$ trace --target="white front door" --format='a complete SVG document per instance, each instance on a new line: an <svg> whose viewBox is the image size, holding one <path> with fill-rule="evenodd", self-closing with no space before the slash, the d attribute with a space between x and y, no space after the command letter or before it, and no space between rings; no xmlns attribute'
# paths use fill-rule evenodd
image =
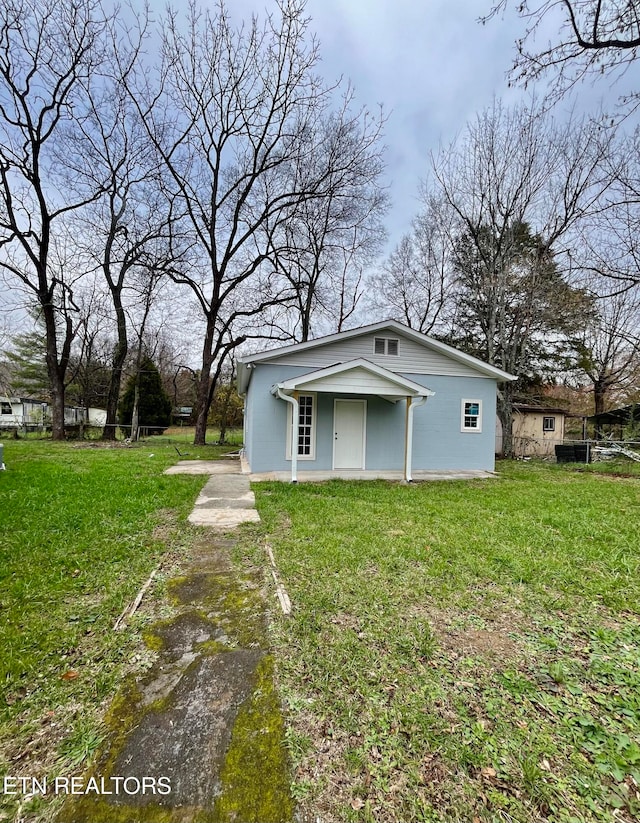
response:
<svg viewBox="0 0 640 823"><path fill-rule="evenodd" d="M366 400L336 400L334 402L334 438L333 465L334 469L365 469L365 436Z"/></svg>

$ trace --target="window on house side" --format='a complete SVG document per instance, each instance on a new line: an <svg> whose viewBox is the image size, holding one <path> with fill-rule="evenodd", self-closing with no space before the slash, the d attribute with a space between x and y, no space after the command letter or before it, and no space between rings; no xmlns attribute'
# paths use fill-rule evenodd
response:
<svg viewBox="0 0 640 823"><path fill-rule="evenodd" d="M313 406L313 397L309 395L302 395L299 399L299 416L298 439L298 455L308 457L312 454Z"/></svg>
<svg viewBox="0 0 640 823"><path fill-rule="evenodd" d="M551 432L555 431L555 424L556 420L555 417L543 417L543 432Z"/></svg>
<svg viewBox="0 0 640 823"><path fill-rule="evenodd" d="M481 414L482 402L479 400L462 400L462 414L461 427L462 431L469 431L480 432L482 424Z"/></svg>
<svg viewBox="0 0 640 823"><path fill-rule="evenodd" d="M1 405L1 414L6 415L11 415L12 413L12 408L10 404L6 402L2 402Z"/></svg>

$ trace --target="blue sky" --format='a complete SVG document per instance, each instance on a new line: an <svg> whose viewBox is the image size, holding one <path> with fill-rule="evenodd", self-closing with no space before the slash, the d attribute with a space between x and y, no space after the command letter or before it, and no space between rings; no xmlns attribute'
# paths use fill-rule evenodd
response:
<svg viewBox="0 0 640 823"><path fill-rule="evenodd" d="M391 238L398 240L418 208L418 181L426 176L429 152L437 150L440 142L448 144L478 110L491 103L493 96L518 95L508 89L505 75L511 58L515 29L497 21L485 27L476 22L483 2L432 0L423 3L407 0L309 0L308 8L322 45L323 64L329 77L343 75L352 81L359 101L369 106L382 103L389 117L386 132L388 175L393 207L388 220Z"/></svg>

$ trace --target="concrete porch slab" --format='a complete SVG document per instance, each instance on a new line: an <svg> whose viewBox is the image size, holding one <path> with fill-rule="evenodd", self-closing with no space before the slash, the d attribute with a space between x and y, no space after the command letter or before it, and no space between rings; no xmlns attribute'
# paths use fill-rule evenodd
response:
<svg viewBox="0 0 640 823"><path fill-rule="evenodd" d="M299 471L297 475L298 482L321 482L333 479L358 480L373 480L380 479L401 482L405 479L402 471L348 470L338 471ZM497 477L496 473L480 470L455 471L416 471L412 472L413 482L424 482L431 481L488 479ZM291 482L291 472L267 472L265 473L252 473L248 475L251 482L277 481Z"/></svg>
<svg viewBox="0 0 640 823"><path fill-rule="evenodd" d="M183 460L165 470L163 474L172 475L176 474L197 475L237 474L241 468L238 460Z"/></svg>

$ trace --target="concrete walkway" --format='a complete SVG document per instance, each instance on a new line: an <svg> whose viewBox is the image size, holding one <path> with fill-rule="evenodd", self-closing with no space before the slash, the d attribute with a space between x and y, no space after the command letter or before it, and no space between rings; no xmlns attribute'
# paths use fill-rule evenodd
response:
<svg viewBox="0 0 640 823"><path fill-rule="evenodd" d="M195 503L194 509L188 519L192 524L224 530L228 530L244 522L256 522L260 519L255 506L255 497L250 488L248 476L240 474L240 461L228 460L215 461L196 460L192 461L182 461L166 470L164 474L210 475L209 479L202 490Z"/></svg>
<svg viewBox="0 0 640 823"><path fill-rule="evenodd" d="M230 560L236 538L219 533L245 520L257 520L248 478L239 475L239 462L226 461L173 467L168 473L205 473L212 474L194 508L192 522L211 527L203 529L181 577L168 581L167 589L172 608L170 616L150 626L144 633L145 643L158 654L152 668L123 686L105 717L108 736L96 758L92 772L82 779L85 786L93 777L99 791L68 799L56 820L61 823L292 823L294 811L281 710L273 679L273 659L269 652L263 577L259 568L242 570Z"/></svg>

